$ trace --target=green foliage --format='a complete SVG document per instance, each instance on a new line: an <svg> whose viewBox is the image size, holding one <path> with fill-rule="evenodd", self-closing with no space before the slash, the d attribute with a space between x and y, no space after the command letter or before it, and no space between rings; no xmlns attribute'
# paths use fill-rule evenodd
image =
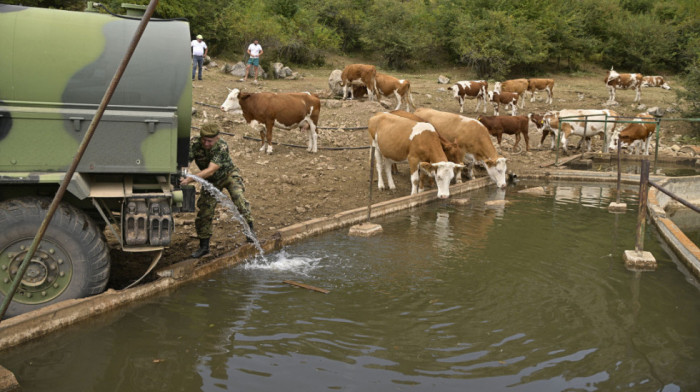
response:
<svg viewBox="0 0 700 392"><path fill-rule="evenodd" d="M700 52L693 63L686 68L686 76L684 82L687 91L677 91L677 95L681 98L686 100L689 108L682 114L686 117L691 118L700 118ZM692 137L700 140L700 123L694 122L692 125L693 133Z"/></svg>
<svg viewBox="0 0 700 392"><path fill-rule="evenodd" d="M448 62L469 67L481 77L498 77L532 75L553 68L575 70L584 63L643 73L688 72L696 62L700 31L700 1L694 0L328 0L320 2L313 0L160 0L155 16L163 18L186 18L190 23L192 35L203 34L212 54L234 54L244 61L247 45L257 38L265 49L264 61L282 61L300 64L321 64L326 54L337 52L354 53L391 68L402 69ZM85 9L85 0L2 0L10 4L77 10ZM103 4L116 13L123 13L122 0L103 0ZM135 4L148 4L149 0L129 0Z"/></svg>

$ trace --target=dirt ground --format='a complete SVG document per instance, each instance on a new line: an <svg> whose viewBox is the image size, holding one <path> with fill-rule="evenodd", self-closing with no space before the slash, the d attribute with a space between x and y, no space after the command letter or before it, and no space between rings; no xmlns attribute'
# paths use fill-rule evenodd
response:
<svg viewBox="0 0 700 392"><path fill-rule="evenodd" d="M217 122L228 135L222 136L229 146L233 162L238 166L245 180L245 195L251 205L257 235L261 241L268 239L280 228L304 221L367 205L369 193L369 138L366 130L350 130L354 127L366 127L370 117L380 111L393 110L396 104L394 98L382 98L384 105L364 100L340 101L331 96L328 81L331 71L345 66L341 62L322 69L296 69L303 77L298 80L261 80L259 84L239 82L237 77L220 72L225 61L216 60L220 67L205 70L204 81L193 81L193 107L196 111L192 121L192 127L198 127L205 121ZM258 151L262 143L247 138L260 138L259 133L246 125L241 115L225 113L218 109L228 94L227 88L237 88L249 92L310 92L318 94L322 100L317 154L306 152L308 135L300 130L273 130L273 140L279 143L271 155ZM608 92L603 82L605 72L601 70L576 76L564 75L546 75L555 79L554 104L544 104L545 93L538 93L534 104L528 100L518 114L543 113L548 110L605 108ZM409 74L381 71L411 82L413 100L417 106L458 113L460 107L447 88L456 81L474 79L466 71L454 68ZM499 148L492 138L500 154L508 159L508 171L517 173L525 168L538 168L540 164L554 160L556 154L548 148L538 148L541 134L530 124L530 153L513 148L514 136L504 135L503 146ZM177 213L175 219L174 243L166 251L160 265L169 265L186 259L198 246L194 228L195 213ZM231 214L218 206L210 258L233 250L246 242L240 225L231 218ZM144 272L149 261L147 256L124 255L115 250L113 254L113 276L109 286L119 289ZM642 90L642 102L648 107L656 106L668 111L667 118L680 116L676 93L657 88L647 88ZM377 191L374 179L373 203L411 194L407 164L402 164L394 178L397 188L393 191ZM676 121L662 128L661 146L678 145L679 136L687 131L687 125ZM618 106L610 107L627 117L643 111L632 104L634 91L617 92ZM474 111L476 100L465 102L464 116L476 118L480 113ZM439 74L449 76L451 84L437 84ZM603 144L598 140L594 147L600 152ZM189 169L195 174L199 171L193 163ZM669 83L675 88L680 88L671 77ZM487 115L493 115L493 108L489 105ZM198 135L198 130L193 128L192 136ZM577 143L578 138L574 137L570 144ZM660 151L672 154L670 148ZM477 176L487 175L477 171Z"/></svg>

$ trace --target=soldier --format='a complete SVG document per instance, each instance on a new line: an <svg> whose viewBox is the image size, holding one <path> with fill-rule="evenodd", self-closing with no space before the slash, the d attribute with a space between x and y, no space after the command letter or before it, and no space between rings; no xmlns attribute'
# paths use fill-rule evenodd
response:
<svg viewBox="0 0 700 392"><path fill-rule="evenodd" d="M239 212L247 222L252 233L253 227L253 222L248 201L244 197L244 184L237 167L232 162L226 142L219 137L219 129L216 124L206 123L201 127L200 136L192 139L189 156L189 161L194 160L200 171L198 176L208 181L219 190L227 189L232 200ZM197 202L198 212L195 221L195 227L200 243L200 248L190 256L197 259L209 253L209 244L212 233L212 223L217 201L209 192L202 191ZM194 181L191 177L181 179L181 185L186 185ZM248 237L248 242L253 242L252 238Z"/></svg>

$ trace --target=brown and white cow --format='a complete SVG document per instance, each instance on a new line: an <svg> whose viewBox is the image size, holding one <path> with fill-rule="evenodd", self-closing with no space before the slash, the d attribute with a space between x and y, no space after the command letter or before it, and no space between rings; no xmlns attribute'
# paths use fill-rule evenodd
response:
<svg viewBox="0 0 700 392"><path fill-rule="evenodd" d="M535 113L529 113L528 116L529 120L533 123L538 131L542 133L541 139L538 148L542 148L547 135L552 135L552 144L551 148L554 149L554 144L555 142L553 133L550 131L549 127L545 121L545 116L553 116L553 112L547 112L543 115Z"/></svg>
<svg viewBox="0 0 700 392"><path fill-rule="evenodd" d="M565 109L558 112L548 112L544 117L544 122L556 140L559 136L559 129L561 121L561 146L566 154L568 154L567 145L568 138L572 135L577 135L582 137L582 142L585 141L587 145L587 151L591 152L591 137L597 135L602 135L605 140L609 140L616 126L616 121L619 116L617 112L607 109L600 110L572 109ZM551 146L554 150L555 143ZM607 149L607 145L604 145L604 149Z"/></svg>
<svg viewBox="0 0 700 392"><path fill-rule="evenodd" d="M542 79L532 78L528 80L528 86L527 90L531 95L531 102L535 102L535 91L547 91L547 98L545 101L546 104L553 104L553 95L554 79Z"/></svg>
<svg viewBox="0 0 700 392"><path fill-rule="evenodd" d="M642 76L642 82L641 87L659 87L663 89L669 90L672 88L664 80L663 76Z"/></svg>
<svg viewBox="0 0 700 392"><path fill-rule="evenodd" d="M529 151L528 118L528 116L489 116L481 115L476 119L486 127L490 134L496 137L500 147L503 133L515 135L516 139L514 144L514 148L518 146L521 136L523 137L525 145L527 151Z"/></svg>
<svg viewBox="0 0 700 392"><path fill-rule="evenodd" d="M434 178L438 189L437 194L439 198L449 198L449 185L455 174L455 168L463 165L449 162L441 146L439 136L431 124L424 122L417 122L404 117L382 112L376 114L369 120L368 131L372 144L375 148L376 168L378 176L378 189L385 189L382 171L386 174L389 189L396 189L390 169L391 163L408 161L411 175L412 195L424 190L419 187L420 179L419 169L422 173Z"/></svg>
<svg viewBox="0 0 700 392"><path fill-rule="evenodd" d="M617 142L619 138L621 146L629 145L628 150L631 154L637 152L641 154L644 149L644 155L649 155L649 149L650 141L656 130L657 122L655 118L647 112L638 114L635 118L636 122L638 118L639 122L629 123L623 130L614 132L610 140L609 150L617 150Z"/></svg>
<svg viewBox="0 0 700 392"><path fill-rule="evenodd" d="M448 160L448 161L460 164L463 162L465 153L456 142L449 141L438 133L443 150ZM410 119L417 122L427 122L427 121L412 113L400 110L396 110L389 112L392 114ZM392 165L392 174L399 173L395 165ZM456 181L457 183L461 183L461 176L457 176Z"/></svg>
<svg viewBox="0 0 700 392"><path fill-rule="evenodd" d="M260 150L271 154L273 150L272 145L272 131L273 127L284 129L292 129L297 127L308 130L309 141L307 151L312 152L317 152L317 135L316 131L320 112L320 100L317 95L308 93L272 93L268 92L252 93L244 93L235 87L229 94L220 109L226 112L231 111L241 110L244 118L249 125L260 132L262 143Z"/></svg>
<svg viewBox="0 0 700 392"><path fill-rule="evenodd" d="M525 95L529 84L528 79L521 78L519 79L515 79L507 80L503 82L496 82L494 85L494 91L500 92L505 92L518 93L522 100L519 106L521 109L524 107Z"/></svg>
<svg viewBox="0 0 700 392"><path fill-rule="evenodd" d="M375 93L377 93L376 75L377 75L376 67L372 65L360 64L352 64L346 66L341 73L341 86L343 86L343 99L346 99L348 87L351 85L361 85L366 87L370 102L372 101ZM352 100L354 97L353 90L350 90Z"/></svg>
<svg viewBox="0 0 700 392"><path fill-rule="evenodd" d="M460 113L463 113L463 108L465 99L476 99L477 101L475 111L478 111L482 101L484 106L483 112L486 113L487 94L488 88L488 82L484 80L478 80L476 81L459 81L447 89L452 91L454 97L458 102L460 106Z"/></svg>
<svg viewBox="0 0 700 392"><path fill-rule="evenodd" d="M452 113L444 112L426 108L418 108L415 113L420 117L430 122L443 137L449 140L455 140L465 153L466 158L483 166L486 170L489 176L499 188L504 188L506 184L506 158L499 157L486 127L477 120ZM473 179L473 173L469 172L469 177Z"/></svg>
<svg viewBox="0 0 700 392"><path fill-rule="evenodd" d="M612 67L607 73L605 80L604 80L609 91L609 102L616 102L615 97L616 89L634 89L636 93L633 103L639 103L641 100L641 94L642 74L636 73L625 73L621 74L617 72Z"/></svg>
<svg viewBox="0 0 700 392"><path fill-rule="evenodd" d="M511 107L511 115L515 117L517 110L517 102L520 96L518 93L504 92L498 92L494 90L488 92L489 101L491 102L494 108L494 115L499 115L500 104L504 104L506 108Z"/></svg>
<svg viewBox="0 0 700 392"><path fill-rule="evenodd" d="M415 111L416 107L412 99L410 81L406 80L400 80L392 76L377 72L376 79L376 84L378 91L380 94L388 97L392 95L397 99L397 107L393 110L399 110L402 102L406 102L406 111L410 111L409 103Z"/></svg>

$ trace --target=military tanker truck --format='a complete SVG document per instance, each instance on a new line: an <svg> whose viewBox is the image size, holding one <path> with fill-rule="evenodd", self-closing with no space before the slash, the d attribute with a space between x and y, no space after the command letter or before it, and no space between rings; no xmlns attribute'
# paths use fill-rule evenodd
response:
<svg viewBox="0 0 700 392"><path fill-rule="evenodd" d="M110 270L110 255L104 233L109 227L125 252L160 251L170 244L173 228L173 209L177 207L182 192L176 189L179 167L187 167L191 118L190 35L188 22L152 20L148 25L69 185L65 196L28 268L6 315L12 316L67 299L84 297L102 292L106 287ZM0 4L0 182L0 300L4 300L21 263L97 109L101 100L133 37L140 21L105 14L33 8Z"/></svg>

